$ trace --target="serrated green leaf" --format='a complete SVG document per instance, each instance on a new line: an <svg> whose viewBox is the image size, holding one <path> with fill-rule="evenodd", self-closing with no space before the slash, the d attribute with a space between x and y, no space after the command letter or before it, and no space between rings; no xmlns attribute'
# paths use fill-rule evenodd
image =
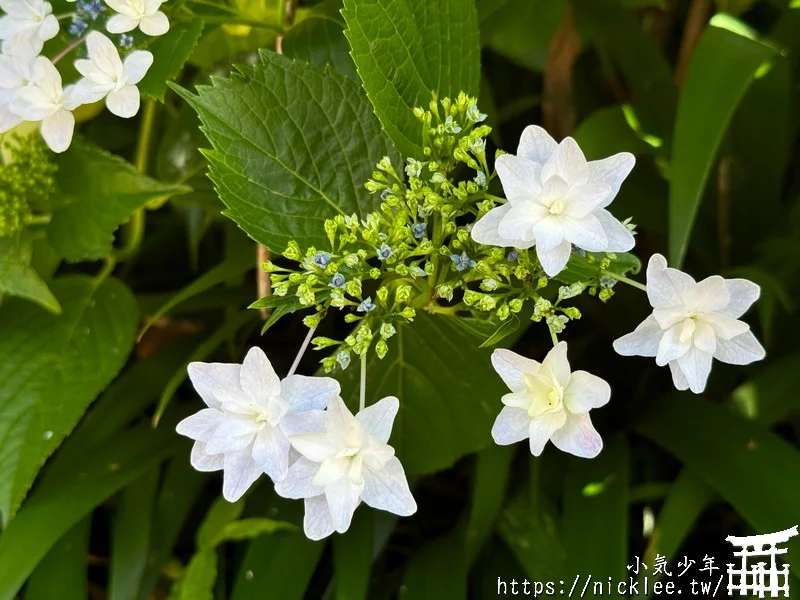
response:
<svg viewBox="0 0 800 600"><path fill-rule="evenodd" d="M121 223L125 222L133 212L151 201L187 192L187 187L162 183L144 176L132 165L86 142L74 140L69 150L57 156L58 171L56 175L57 197L50 222L46 229L49 243L68 261L97 260L106 257L112 249L113 233Z"/></svg>
<svg viewBox="0 0 800 600"><path fill-rule="evenodd" d="M27 299L37 303L53 313L60 313L61 308L56 298L46 284L31 266L32 250L31 240L26 236L0 237L0 302L4 295L13 296Z"/></svg>
<svg viewBox="0 0 800 600"><path fill-rule="evenodd" d="M480 52L476 10L474 0L441 0L434 2L426 0L345 0L343 14L348 27L346 33L359 76L385 131L403 155L422 159L422 127L412 112L415 107L428 107L434 92L440 97L454 97L461 91L477 97L480 75Z"/></svg>
<svg viewBox="0 0 800 600"><path fill-rule="evenodd" d="M398 328L396 336L390 340L388 353L382 361L372 353L368 359L367 404L371 404L386 396L393 395L400 399L400 411L395 421L390 443L395 449L407 472L417 474L428 473L448 467L463 455L477 450L491 443L489 432L501 405L499 399L505 391L502 382L491 367L489 349L478 349L481 339L462 328L457 317L429 316L419 311L413 325ZM341 373L342 395L351 409L358 408L358 364Z"/></svg>
<svg viewBox="0 0 800 600"><path fill-rule="evenodd" d="M133 345L138 316L135 299L124 284L112 277L100 283L86 276L69 276L55 281L52 288L63 309L62 315L53 315L30 303L14 300L0 310L0 416L0 470L5 475L0 481L0 511L6 524L11 520L42 464L73 428L88 406L124 364Z"/></svg>
<svg viewBox="0 0 800 600"><path fill-rule="evenodd" d="M204 26L204 21L198 17L190 21L172 24L169 31L165 34L154 39L148 46L148 50L153 54L154 60L152 65L143 79L137 86L142 94L156 99L163 102L168 80L173 80L183 67L197 45Z"/></svg>
<svg viewBox="0 0 800 600"><path fill-rule="evenodd" d="M669 263L676 268L680 268L684 260L707 180L732 115L757 73L776 57L775 51L768 46L728 30L712 26L706 29L694 51L680 96L673 139L669 209Z"/></svg>
<svg viewBox="0 0 800 600"><path fill-rule="evenodd" d="M225 213L255 240L273 249L283 249L292 238L301 245L326 247L329 243L322 226L324 219L340 214L365 214L375 208L380 200L366 191L363 185L382 156L394 154L360 89L354 82L330 69L325 70L269 52L262 52L259 64L242 68L230 79L213 79L213 86L199 86L197 97L184 90L178 91L198 112L206 135L215 149L207 152L210 163L210 175L227 209Z"/></svg>

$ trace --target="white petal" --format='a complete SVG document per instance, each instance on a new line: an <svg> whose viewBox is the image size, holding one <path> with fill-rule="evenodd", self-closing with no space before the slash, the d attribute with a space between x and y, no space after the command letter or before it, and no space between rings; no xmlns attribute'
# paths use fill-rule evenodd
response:
<svg viewBox="0 0 800 600"><path fill-rule="evenodd" d="M495 370L512 392L524 392L527 388L524 376L526 373L531 374L538 373L541 366L539 362L522 356L516 353L506 349L497 349L493 351L491 358L492 365Z"/></svg>
<svg viewBox="0 0 800 600"><path fill-rule="evenodd" d="M525 409L508 406L504 406L494 422L491 432L493 438L496 444L501 445L508 445L513 444L528 438L531 419Z"/></svg>
<svg viewBox="0 0 800 600"><path fill-rule="evenodd" d="M525 128L522 133L517 151L517 155L532 162L538 163L544 165L559 144L541 127L534 125L530 125Z"/></svg>
<svg viewBox="0 0 800 600"><path fill-rule="evenodd" d="M290 375L280 383L280 394L290 405L290 412L298 412L312 410L322 410L326 408L331 400L340 394L341 389L339 382L329 377L311 377L299 375Z"/></svg>
<svg viewBox="0 0 800 600"><path fill-rule="evenodd" d="M258 431L258 427L254 420L232 417L228 417L221 420L211 436L206 440L207 451L212 454L236 452L250 445L255 435Z"/></svg>
<svg viewBox="0 0 800 600"><path fill-rule="evenodd" d="M534 223L531 230L536 243L537 248L542 251L547 251L551 250L561 243L565 239L564 224L564 219L556 216L549 215L545 213L544 216Z"/></svg>
<svg viewBox="0 0 800 600"><path fill-rule="evenodd" d="M550 277L554 277L560 273L564 268L569 260L572 247L568 241L564 241L550 251L543 251L537 247L537 256L544 271Z"/></svg>
<svg viewBox="0 0 800 600"><path fill-rule="evenodd" d="M9 107L11 112L24 120L31 121L40 121L52 115L59 110L58 105L53 103L52 99L39 88L33 85L29 85L18 90Z"/></svg>
<svg viewBox="0 0 800 600"><path fill-rule="evenodd" d="M698 320L711 326L717 338L729 340L749 330L749 324L721 313L707 313L700 316Z"/></svg>
<svg viewBox="0 0 800 600"><path fill-rule="evenodd" d="M764 358L766 353L764 348L758 341L752 331L748 331L728 340L717 338L717 346L713 357L722 362L735 365L745 365Z"/></svg>
<svg viewBox="0 0 800 600"><path fill-rule="evenodd" d="M607 237L608 243L606 251L611 252L625 252L631 250L635 244L635 240L633 234L618 220L607 210L601 208L594 211L593 214L599 221Z"/></svg>
<svg viewBox="0 0 800 600"><path fill-rule="evenodd" d="M321 463L329 457L337 453L339 449L327 433L307 433L309 434L294 435L288 438L293 447L304 456L315 462Z"/></svg>
<svg viewBox="0 0 800 600"><path fill-rule="evenodd" d="M206 408L182 420L176 427L176 432L181 435L197 440L205 441L210 438L221 422L224 416L222 412L216 409Z"/></svg>
<svg viewBox="0 0 800 600"><path fill-rule="evenodd" d="M312 481L318 470L320 465L305 458L301 457L289 467L287 475L283 480L276 482L275 487L275 491L282 497L294 499L307 498L322 495L323 489L317 486L313 485Z"/></svg>
<svg viewBox="0 0 800 600"><path fill-rule="evenodd" d="M600 206L601 202L607 197L610 192L609 186L603 183L585 183L570 187L564 199L564 213L570 217L581 218L588 215Z"/></svg>
<svg viewBox="0 0 800 600"><path fill-rule="evenodd" d="M239 451L225 454L224 461L223 484L223 497L230 502L235 502L240 499L261 474L261 470L252 457L249 447Z"/></svg>
<svg viewBox="0 0 800 600"><path fill-rule="evenodd" d="M534 228L540 221L544 220L549 216L546 207L536 202L521 202L512 206L499 223L498 228L498 234L506 240L505 245L510 245L514 241L520 240L523 245L514 247L529 247L535 236Z"/></svg>
<svg viewBox="0 0 800 600"><path fill-rule="evenodd" d="M571 371L570 366L567 356L567 344L564 340L554 346L548 353L543 361L542 365L543 369L549 369L560 386L565 387L569 384Z"/></svg>
<svg viewBox="0 0 800 600"><path fill-rule="evenodd" d="M345 532L349 527L355 510L360 502L360 486L352 485L347 477L345 477L325 487L325 493L332 522L335 530L341 533Z"/></svg>
<svg viewBox="0 0 800 600"><path fill-rule="evenodd" d="M750 307L760 296L760 286L746 279L726 279L725 282L729 295L729 304L719 311L726 315L737 319L745 313Z"/></svg>
<svg viewBox="0 0 800 600"><path fill-rule="evenodd" d="M56 36L59 30L59 24L57 19L54 15L50 14L43 19L38 30L37 35L42 41L46 41Z"/></svg>
<svg viewBox="0 0 800 600"><path fill-rule="evenodd" d="M364 475L364 488L361 492L361 498L368 506L402 516L409 516L416 512L417 506L409 487L402 465L397 458L393 456L379 472L366 471Z"/></svg>
<svg viewBox="0 0 800 600"><path fill-rule="evenodd" d="M119 90L111 90L106 97L106 106L110 112L124 119L129 119L134 116L139 112L139 105L141 101L139 94L139 89L134 85L127 85Z"/></svg>
<svg viewBox="0 0 800 600"><path fill-rule="evenodd" d="M328 536L333 533L334 529L325 495L305 499L304 532L307 537L312 540L319 540Z"/></svg>
<svg viewBox="0 0 800 600"><path fill-rule="evenodd" d="M270 362L263 351L257 347L252 347L248 352L243 362L240 375L240 381L241 389L248 393L253 399L264 401L271 396L281 394L281 383Z"/></svg>
<svg viewBox="0 0 800 600"><path fill-rule="evenodd" d="M23 74L18 67L16 61L9 56L4 55L0 55L0 88L7 89L16 89L27 84L27 81Z"/></svg>
<svg viewBox="0 0 800 600"><path fill-rule="evenodd" d="M602 439L594 427L588 413L568 415L564 426L553 433L551 440L556 447L563 451L582 458L594 458L601 452L603 445Z"/></svg>
<svg viewBox="0 0 800 600"><path fill-rule="evenodd" d="M90 104L98 101L107 95L112 87L100 85L87 78L83 78L76 83L72 89L72 97L73 101L79 104ZM82 61L76 61L77 64Z"/></svg>
<svg viewBox="0 0 800 600"><path fill-rule="evenodd" d="M631 153L623 152L601 160L588 162L588 169L589 173L588 180L591 182L602 182L610 186L611 191L606 199L601 205L603 207L607 206L612 202L619 190L622 183L632 170L635 164L635 158Z"/></svg>
<svg viewBox="0 0 800 600"><path fill-rule="evenodd" d="M21 118L10 111L8 106L0 105L0 133L4 133L12 129L22 122Z"/></svg>
<svg viewBox="0 0 800 600"><path fill-rule="evenodd" d="M389 439L394 421L399 409L399 399L395 397L385 397L374 404L363 409L356 415L356 419L363 425L366 431L381 442L386 443Z"/></svg>
<svg viewBox="0 0 800 600"><path fill-rule="evenodd" d="M129 83L135 85L141 81L153 63L154 59L152 52L142 50L138 50L130 53L125 59L123 65L124 70L127 75Z"/></svg>
<svg viewBox="0 0 800 600"><path fill-rule="evenodd" d="M677 360L675 361L671 361L669 365L673 381L673 383L677 390L682 391L689 389L689 384L679 366Z"/></svg>
<svg viewBox="0 0 800 600"><path fill-rule="evenodd" d="M324 418L325 412L322 410L307 410L300 412L289 412L282 417L279 424L281 429L287 437L289 436L313 433L320 433L324 432Z"/></svg>
<svg viewBox="0 0 800 600"><path fill-rule="evenodd" d="M256 435L253 445L252 454L253 458L260 468L274 481L279 481L286 477L288 469L288 461L290 445L289 441L281 429L277 428L266 428Z"/></svg>
<svg viewBox="0 0 800 600"><path fill-rule="evenodd" d="M53 102L60 101L62 94L62 80L60 74L55 66L48 58L39 55L34 62L31 79L31 83L42 90Z"/></svg>
<svg viewBox="0 0 800 600"><path fill-rule="evenodd" d="M351 467L351 460L346 457L333 457L329 458L322 462L313 479L312 484L321 488L335 483L343 479L347 479L348 473Z"/></svg>
<svg viewBox="0 0 800 600"><path fill-rule="evenodd" d="M693 343L697 349L710 354L714 353L716 349L716 337L713 328L709 325L698 320L695 324Z"/></svg>
<svg viewBox="0 0 800 600"><path fill-rule="evenodd" d="M69 110L61 109L54 114L42 120L41 125L41 133L44 140L48 146L53 152L60 153L68 149L71 143L72 139L75 121L73 114Z"/></svg>
<svg viewBox="0 0 800 600"><path fill-rule="evenodd" d="M508 238L499 234L499 224L512 207L508 203L491 210L474 224L471 233L471 237L476 243L493 246L526 248L531 244L520 239L514 239Z"/></svg>
<svg viewBox="0 0 800 600"><path fill-rule="evenodd" d="M213 390L221 388L240 389L239 382L241 365L228 363L215 363L191 362L187 369L189 377L195 389L205 403L211 408L220 408L221 404L213 394Z"/></svg>
<svg viewBox="0 0 800 600"><path fill-rule="evenodd" d="M212 472L224 469L224 455L220 454L209 455L206 451L206 444L197 440L193 445L190 457L190 465L196 470L202 472Z"/></svg>
<svg viewBox="0 0 800 600"><path fill-rule="evenodd" d="M142 18L139 24L140 30L147 35L152 36L159 36L165 34L169 29L169 23L168 19L164 13L159 11L152 16Z"/></svg>
<svg viewBox="0 0 800 600"><path fill-rule="evenodd" d="M564 394L564 404L571 413L588 413L591 409L601 407L610 401L611 389L608 383L599 377L582 370L578 370L572 373Z"/></svg>
<svg viewBox="0 0 800 600"><path fill-rule="evenodd" d="M86 41L90 62L99 70L107 76L115 80L119 79L123 74L123 65L116 47L110 39L101 33L93 30L87 37Z"/></svg>
<svg viewBox="0 0 800 600"><path fill-rule="evenodd" d="M529 427L530 447L531 453L535 456L540 456L548 440L550 440L553 433L562 427L566 420L566 413L562 412L548 414L531 420Z"/></svg>
<svg viewBox="0 0 800 600"><path fill-rule="evenodd" d="M588 181L588 167L583 153L573 138L567 136L557 147L542 168L541 179L544 182L554 175L560 177L571 186L578 185Z"/></svg>
<svg viewBox="0 0 800 600"><path fill-rule="evenodd" d="M569 217L561 219L564 233L564 238L576 246L591 252L597 252L606 251L608 247L608 240L604 230L600 222L595 216L591 214L579 219Z"/></svg>
<svg viewBox="0 0 800 600"><path fill-rule="evenodd" d="M678 324L665 331L660 341L656 357L656 363L660 366L664 366L671 361L679 358L687 353L692 346L692 342L691 338L683 340L680 339L683 326L682 324Z"/></svg>
<svg viewBox="0 0 800 600"><path fill-rule="evenodd" d="M340 396L337 396L330 401L325 414L326 430L331 431L343 432L355 422L356 422L352 414Z"/></svg>
<svg viewBox="0 0 800 600"><path fill-rule="evenodd" d="M114 11L118 13L127 15L132 16L137 13L129 3L127 0L105 0L106 4Z"/></svg>
<svg viewBox="0 0 800 600"><path fill-rule="evenodd" d="M712 355L692 347L689 351L676 360L687 381L692 392L698 394L703 392L711 369L712 359Z"/></svg>
<svg viewBox="0 0 800 600"><path fill-rule="evenodd" d="M727 306L729 302L729 296L728 289L723 278L717 275L713 275L691 286L687 286L681 293L681 299L690 311L695 312L715 312L720 310Z"/></svg>
<svg viewBox="0 0 800 600"><path fill-rule="evenodd" d="M540 177L541 165L522 158L507 154L499 156L494 164L502 184L506 197L510 203L535 201L541 189L541 182Z"/></svg>
<svg viewBox="0 0 800 600"><path fill-rule="evenodd" d="M641 323L637 327L634 331L619 338L613 342L613 347L616 352L623 356L638 356L655 357L658 351L658 347L662 337L663 332L652 313Z"/></svg>
<svg viewBox="0 0 800 600"><path fill-rule="evenodd" d="M124 14L115 14L106 22L106 29L111 33L116 34L125 33L134 30L139 25L140 19L136 17L132 17Z"/></svg>
<svg viewBox="0 0 800 600"><path fill-rule="evenodd" d="M675 269L668 268L666 259L661 254L655 254L649 259L647 270L647 293L650 304L655 308L682 305L682 292L695 283L693 278L686 274Z"/></svg>

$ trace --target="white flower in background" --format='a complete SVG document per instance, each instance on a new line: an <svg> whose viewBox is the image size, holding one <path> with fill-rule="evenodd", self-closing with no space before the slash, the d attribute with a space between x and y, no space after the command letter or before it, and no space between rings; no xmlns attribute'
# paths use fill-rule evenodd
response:
<svg viewBox="0 0 800 600"><path fill-rule="evenodd" d="M200 471L223 470L223 497L230 502L238 500L264 471L276 481L286 476L290 450L289 435L317 430L322 427L323 410L340 391L339 383L332 378L291 375L281 381L261 349L254 347L247 354L242 364L193 362L188 367L189 376L196 390L208 407L185 419L177 425L177 432L195 440L191 455L191 466Z"/></svg>
<svg viewBox="0 0 800 600"><path fill-rule="evenodd" d="M19 89L26 86L30 81L37 52L29 40L23 36L19 36L4 45L4 53L0 55L0 133L6 132L20 123L22 119L10 111L10 104Z"/></svg>
<svg viewBox="0 0 800 600"><path fill-rule="evenodd" d="M695 393L703 392L710 372L713 358L729 364L744 365L764 358L766 352L751 331L748 324L738 320L760 296L759 286L745 279L724 279L719 276L711 276L697 283L690 275L673 268L668 268L666 259L659 253L650 258L647 271L647 295L654 312L632 332L616 340L613 348L621 355L655 357L659 367L669 364L675 386L680 390L690 389Z"/></svg>
<svg viewBox="0 0 800 600"><path fill-rule="evenodd" d="M165 34L169 29L169 22L165 14L159 10L163 0L105 0L109 7L118 13L110 18L107 22L106 27L109 32L116 34L130 32L138 27L144 34L151 36L159 36Z"/></svg>
<svg viewBox="0 0 800 600"><path fill-rule="evenodd" d="M507 154L497 158L496 165L508 202L492 210L476 222L471 232L473 240L481 244L525 249L535 245L538 257L546 274L552 277L559 273L568 262L573 245L590 252L620 252L629 250L635 245L631 232L606 210L617 194L622 183L634 166L635 160L630 153L620 153L602 160L587 162L576 142L568 136L559 145L539 126L529 126L523 131L516 156Z"/></svg>
<svg viewBox="0 0 800 600"><path fill-rule="evenodd" d="M61 75L49 59L40 56L35 59L29 84L18 90L10 105L11 112L26 121L41 121L41 134L50 149L59 153L65 151L71 143L75 121L72 111L80 104L72 96L73 85L62 90Z"/></svg>
<svg viewBox="0 0 800 600"><path fill-rule="evenodd" d="M57 19L52 13L52 7L50 3L44 0L0 0L0 7L6 14L0 17L0 40L11 40L17 37L22 37L30 41L34 47L37 54L41 51L43 42L55 37L59 30L59 24Z"/></svg>
<svg viewBox="0 0 800 600"><path fill-rule="evenodd" d="M74 95L82 103L94 103L105 97L106 105L110 112L120 117L127 118L134 116L138 111L140 104L140 94L136 84L142 79L153 62L153 55L148 51L135 51L128 54L123 63L114 43L101 33L94 31L87 36L88 59L75 60L75 68L85 77L76 84Z"/></svg>
<svg viewBox="0 0 800 600"><path fill-rule="evenodd" d="M354 512L361 501L372 507L403 516L413 515L417 507L409 488L403 468L392 447L387 444L399 405L397 397L387 397L364 409L354 417L339 397L330 402L324 418L324 427L319 432L290 436L291 444L302 456L292 465L286 478L275 485L276 492L286 498L305 498L304 532L308 538L318 540L330 535L334 530L342 533L348 529Z"/></svg>
<svg viewBox="0 0 800 600"><path fill-rule="evenodd" d="M492 436L497 444L506 446L529 438L531 454L539 456L549 440L562 451L584 458L594 458L602 449L602 439L593 426L589 414L590 409L601 407L609 402L611 392L610 386L602 379L585 371L571 371L567 356L567 343L562 341L549 351L542 363L524 357L509 350L499 349L492 354L492 365L512 392L503 396L501 400L505 406L498 416L492 429Z"/></svg>

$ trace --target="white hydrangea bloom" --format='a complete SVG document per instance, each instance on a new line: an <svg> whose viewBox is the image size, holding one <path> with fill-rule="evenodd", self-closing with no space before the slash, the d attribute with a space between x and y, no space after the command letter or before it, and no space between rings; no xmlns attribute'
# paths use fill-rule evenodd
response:
<svg viewBox="0 0 800 600"><path fill-rule="evenodd" d="M109 32L114 34L125 33L138 28L145 34L151 36L159 36L165 34L169 29L169 20L159 9L164 0L105 0L109 7L118 13L110 18L106 23L106 27Z"/></svg>
<svg viewBox="0 0 800 600"><path fill-rule="evenodd" d="M676 389L700 393L704 391L714 358L727 364L744 365L764 358L766 352L745 322L738 320L760 296L759 286L745 279L724 279L719 276L711 276L697 283L690 275L673 268L668 268L666 259L659 253L650 258L647 271L647 295L654 312L632 332L616 340L613 348L621 355L655 357L659 367L669 364Z"/></svg>
<svg viewBox="0 0 800 600"><path fill-rule="evenodd" d="M31 42L37 54L42 50L43 42L55 37L59 30L59 24L57 19L52 13L52 5L45 0L0 0L0 7L6 14L0 18L0 40L11 40L17 37L22 37Z"/></svg>
<svg viewBox="0 0 800 600"><path fill-rule="evenodd" d="M567 356L567 343L562 341L553 347L541 363L504 349L496 349L492 355L492 365L512 392L501 397L504 406L492 427L492 436L497 444L506 446L529 438L531 454L539 456L549 440L562 451L584 458L594 458L602 449L602 440L591 422L589 411L607 404L611 393L610 386L602 379L585 371L571 371Z"/></svg>
<svg viewBox="0 0 800 600"><path fill-rule="evenodd" d="M37 55L37 51L28 39L18 35L12 40L4 44L3 52L0 56L0 133L6 132L20 123L22 119L10 111L10 103L16 97L17 91L28 84L32 76L34 62Z"/></svg>
<svg viewBox="0 0 800 600"><path fill-rule="evenodd" d="M509 202L490 211L476 222L471 232L473 240L481 244L525 249L534 246L545 273L551 277L556 275L567 265L573 245L590 252L620 252L629 250L635 245L631 232L606 210L617 194L623 181L634 167L635 159L631 153L620 153L602 160L587 162L576 141L567 136L559 145L542 127L530 126L523 131L516 156L508 154L500 156L496 162L496 169Z"/></svg>
<svg viewBox="0 0 800 600"><path fill-rule="evenodd" d="M321 427L323 410L340 392L339 382L331 378L290 375L281 381L263 351L254 346L247 354L242 364L194 362L188 366L189 376L196 390L208 407L180 422L176 431L196 441L191 454L191 466L200 471L223 470L223 497L232 502L239 499L264 471L275 481L287 476L290 450L289 435L316 430Z"/></svg>
<svg viewBox="0 0 800 600"><path fill-rule="evenodd" d="M75 121L72 112L80 103L75 100L72 93L74 85L63 89L60 73L49 59L40 56L35 59L29 83L18 90L10 105L10 111L22 119L28 121L41 121L41 134L50 149L59 153L65 151L71 143Z"/></svg>
<svg viewBox="0 0 800 600"><path fill-rule="evenodd" d="M76 84L74 95L82 103L86 104L96 102L105 97L108 110L119 117L128 118L132 117L138 112L140 104L140 94L136 84L140 82L153 62L152 52L142 50L130 52L122 62L115 44L100 32L92 31L87 38L88 59L75 60L75 68L84 77Z"/></svg>
<svg viewBox="0 0 800 600"><path fill-rule="evenodd" d="M354 512L361 501L372 507L403 516L413 515L417 507L409 488L403 468L392 447L387 444L399 405L397 397L387 397L364 409L354 417L339 397L330 402L324 418L324 427L319 432L290 436L291 444L302 456L292 465L286 478L275 485L276 492L286 498L305 498L304 532L311 539L317 540L329 536L333 531L344 532L349 528Z"/></svg>

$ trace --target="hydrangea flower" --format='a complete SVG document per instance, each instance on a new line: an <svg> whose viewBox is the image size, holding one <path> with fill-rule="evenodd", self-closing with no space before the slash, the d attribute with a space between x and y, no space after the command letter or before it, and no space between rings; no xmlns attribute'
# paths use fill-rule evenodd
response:
<svg viewBox="0 0 800 600"><path fill-rule="evenodd" d="M18 36L11 41L3 54L0 54L0 133L8 131L20 123L22 119L10 110L10 104L16 95L18 90L26 86L30 81L37 52L35 48L27 38Z"/></svg>
<svg viewBox="0 0 800 600"><path fill-rule="evenodd" d="M140 104L140 94L136 84L141 81L153 62L153 55L150 51L139 50L132 52L122 62L116 47L112 41L101 33L94 31L87 36L88 59L80 59L75 62L76 70L84 76L75 86L75 96L82 103L89 104L105 98L106 105L110 112L120 117L127 118L133 117L138 111Z"/></svg>
<svg viewBox="0 0 800 600"><path fill-rule="evenodd" d="M412 233L415 239L421 239L425 236L427 225L423 221L419 223L415 223L411 225Z"/></svg>
<svg viewBox="0 0 800 600"><path fill-rule="evenodd" d="M10 111L25 121L41 121L41 135L50 149L59 153L65 151L71 143L75 120L72 112L80 103L73 95L74 85L63 89L60 73L48 58L40 56L35 59L30 80L26 86L18 90L10 105Z"/></svg>
<svg viewBox="0 0 800 600"><path fill-rule="evenodd" d="M328 285L329 287L338 289L342 289L346 288L346 280L343 274L337 273L333 275L330 283Z"/></svg>
<svg viewBox="0 0 800 600"><path fill-rule="evenodd" d="M383 242L376 252L377 256L380 260L385 260L391 257L393 253L392 248L388 244Z"/></svg>
<svg viewBox="0 0 800 600"><path fill-rule="evenodd" d="M370 296L360 303L356 309L357 312L370 312L376 308L375 304L372 301Z"/></svg>
<svg viewBox="0 0 800 600"><path fill-rule="evenodd" d="M609 402L611 391L609 385L602 379L585 371L571 371L567 356L567 343L562 341L552 348L541 364L506 349L496 349L491 358L494 368L512 392L501 397L504 406L492 427L492 436L497 444L506 446L529 438L531 454L539 456L549 440L562 451L584 458L592 458L598 455L602 448L602 439L593 426L589 414L590 409L601 407Z"/></svg>
<svg viewBox="0 0 800 600"><path fill-rule="evenodd" d="M193 467L199 471L223 470L223 497L232 503L240 498L263 472L275 480L284 478L288 470L290 447L288 435L319 430L322 426L323 409L340 393L339 383L332 378L291 375L281 381L263 351L254 347L247 354L242 364L193 362L188 366L188 373L193 385L207 407L177 424L177 432L195 440L190 459Z"/></svg>
<svg viewBox="0 0 800 600"><path fill-rule="evenodd" d="M0 17L0 40L11 40L18 36L24 37L33 45L37 54L41 51L44 42L54 37L58 33L59 27L58 20L52 13L52 5L45 0L0 0L0 7L6 14Z"/></svg>
<svg viewBox="0 0 800 600"><path fill-rule="evenodd" d="M275 485L276 492L283 497L305 499L304 532L312 540L322 539L335 531L344 532L349 528L354 511L362 501L374 508L405 516L413 514L418 509L409 488L403 468L392 447L387 444L399 405L397 397L387 397L362 410L354 417L340 397L331 400L324 417L324 428L317 432L290 436L291 445L302 455L290 468L287 477Z"/></svg>
<svg viewBox="0 0 800 600"><path fill-rule="evenodd" d="M587 162L576 142L568 136L559 145L541 127L529 126L523 131L516 156L505 154L496 159L496 168L508 200L507 204L493 209L475 223L471 233L473 240L482 244L524 249L535 246L540 263L548 276L555 276L566 266L574 245L585 250L595 252L606 251L613 252L630 250L634 245L632 233L606 210L636 162L632 154L620 153L602 160Z"/></svg>
<svg viewBox="0 0 800 600"><path fill-rule="evenodd" d="M114 34L125 33L138 28L145 34L151 36L159 36L165 34L169 29L169 22L165 14L159 10L163 0L106 0L107 4L118 13L110 18L106 23L106 27L109 32Z"/></svg>
<svg viewBox="0 0 800 600"><path fill-rule="evenodd" d="M325 268L329 263L332 257L331 253L325 252L317 252L312 258L312 263L321 268Z"/></svg>
<svg viewBox="0 0 800 600"><path fill-rule="evenodd" d="M647 295L654 312L632 332L616 340L613 348L621 355L655 357L659 366L670 365L674 385L680 390L690 389L694 394L703 392L710 372L713 358L729 364L745 365L764 358L766 352L745 322L738 320L760 296L759 286L745 279L724 279L719 276L711 276L697 283L690 275L673 268L668 268L666 258L656 253L650 259L647 270Z"/></svg>
<svg viewBox="0 0 800 600"><path fill-rule="evenodd" d="M469 257L465 251L461 255L455 254L450 256L451 260L454 264L457 271L461 272L469 268L475 267L477 263Z"/></svg>

